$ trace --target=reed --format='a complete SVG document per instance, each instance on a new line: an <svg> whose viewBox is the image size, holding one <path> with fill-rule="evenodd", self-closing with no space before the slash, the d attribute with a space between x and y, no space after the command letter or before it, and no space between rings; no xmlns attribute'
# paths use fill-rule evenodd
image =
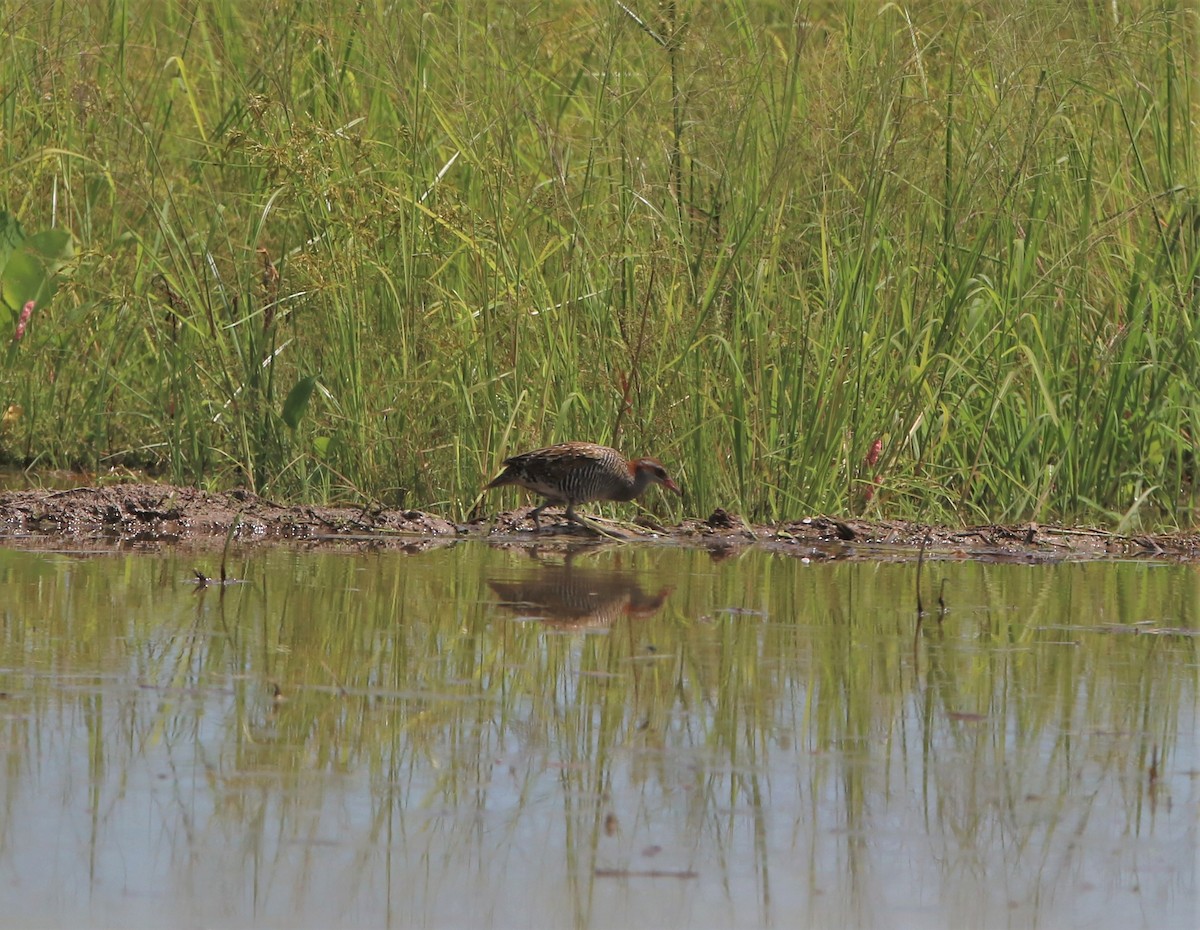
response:
<svg viewBox="0 0 1200 930"><path fill-rule="evenodd" d="M0 433L0 455L11 462L104 469L119 464L198 484L242 483L290 499L370 497L462 515L503 455L559 440L588 439L663 458L689 493L675 517L723 506L763 520L827 511L954 521L1076 519L1122 526L1192 524L1199 348L1193 332L1200 258L1195 116L1198 68L1194 11L1174 2L1106 5L944 2L916 9L858 4L580 4L554 0L531 11L506 3L374 5L334 0L299 5L82 0L5 6L0 170L7 208L29 229L66 228L77 238L78 261L0 370L0 403L14 410ZM309 403L284 410L306 384Z"/></svg>

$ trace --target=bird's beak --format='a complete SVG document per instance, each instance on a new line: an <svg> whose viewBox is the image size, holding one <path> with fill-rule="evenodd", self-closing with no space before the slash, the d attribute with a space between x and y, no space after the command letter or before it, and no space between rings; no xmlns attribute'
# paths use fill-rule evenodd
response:
<svg viewBox="0 0 1200 930"><path fill-rule="evenodd" d="M681 496L682 496L682 492L679 486L671 479L667 478L663 483L664 487L672 491Z"/></svg>

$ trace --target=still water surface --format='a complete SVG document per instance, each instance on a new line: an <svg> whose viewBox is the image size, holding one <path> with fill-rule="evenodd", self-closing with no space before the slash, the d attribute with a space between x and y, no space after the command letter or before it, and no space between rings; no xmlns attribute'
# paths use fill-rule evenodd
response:
<svg viewBox="0 0 1200 930"><path fill-rule="evenodd" d="M1195 927L1197 923L1197 688L1200 575L1191 567L1123 563L1028 566L946 562L925 564L926 604L942 592L949 612L915 629L914 563L812 563L754 551L722 560L695 549L618 547L563 554L468 543L428 552L361 555L262 548L237 554L230 569L244 584L198 589L191 569L216 574L215 556L170 550L81 555L0 549L0 925L162 927Z"/></svg>

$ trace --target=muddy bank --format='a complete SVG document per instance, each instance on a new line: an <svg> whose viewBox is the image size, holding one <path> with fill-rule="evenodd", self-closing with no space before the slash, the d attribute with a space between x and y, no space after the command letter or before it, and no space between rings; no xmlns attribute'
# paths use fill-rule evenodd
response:
<svg viewBox="0 0 1200 930"><path fill-rule="evenodd" d="M586 532L550 521L535 538L527 507L463 525L418 510L388 510L373 506L346 507L283 506L245 491L218 493L164 485L119 484L105 487L62 490L29 490L0 492L0 544L84 548L188 542L199 545L223 544L232 526L238 542L302 541L311 545L418 548L466 538L486 538L497 542L563 544L590 541ZM637 525L599 522L611 536L702 546L719 555L753 544L808 558L912 558L923 543L932 557L1029 561L1035 562L1071 559L1147 557L1177 560L1200 559L1200 535L1186 534L1124 536L1093 529L1033 525L948 528L901 522L816 517L772 526L750 525L735 515L719 509L704 519L690 519L666 528L647 520Z"/></svg>

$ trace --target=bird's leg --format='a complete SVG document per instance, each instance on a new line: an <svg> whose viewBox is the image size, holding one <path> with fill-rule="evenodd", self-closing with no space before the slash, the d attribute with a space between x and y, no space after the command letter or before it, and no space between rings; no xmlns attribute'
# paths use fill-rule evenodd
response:
<svg viewBox="0 0 1200 930"><path fill-rule="evenodd" d="M534 524L535 532L540 532L540 522L539 518L541 513L551 502L547 500L530 512L530 515Z"/></svg>
<svg viewBox="0 0 1200 930"><path fill-rule="evenodd" d="M568 502L565 513L565 517L569 522L574 523L594 533L598 530L584 518L575 513L573 503Z"/></svg>

